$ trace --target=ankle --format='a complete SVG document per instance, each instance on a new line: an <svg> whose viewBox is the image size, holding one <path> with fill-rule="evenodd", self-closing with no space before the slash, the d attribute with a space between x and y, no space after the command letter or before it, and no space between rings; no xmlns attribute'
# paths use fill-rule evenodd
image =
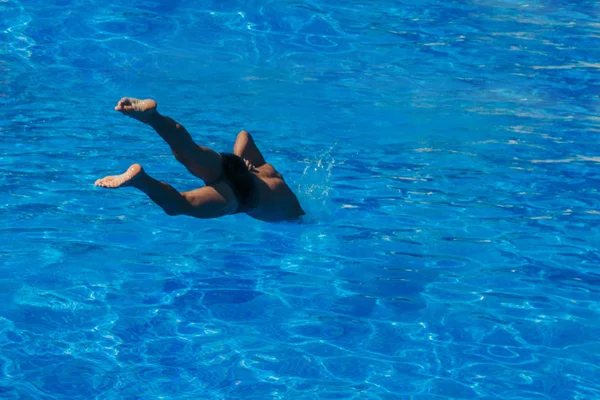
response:
<svg viewBox="0 0 600 400"><path fill-rule="evenodd" d="M155 111L150 114L146 116L145 117L143 121L145 123L152 127L153 127L160 123L161 121L164 117L157 112L159 111Z"/></svg>

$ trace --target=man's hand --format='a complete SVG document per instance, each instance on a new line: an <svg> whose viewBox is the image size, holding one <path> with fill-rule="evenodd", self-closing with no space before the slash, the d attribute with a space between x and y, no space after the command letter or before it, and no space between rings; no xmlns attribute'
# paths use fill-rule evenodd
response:
<svg viewBox="0 0 600 400"><path fill-rule="evenodd" d="M245 159L244 160L244 161L249 172L255 171L255 167L251 164L251 162Z"/></svg>

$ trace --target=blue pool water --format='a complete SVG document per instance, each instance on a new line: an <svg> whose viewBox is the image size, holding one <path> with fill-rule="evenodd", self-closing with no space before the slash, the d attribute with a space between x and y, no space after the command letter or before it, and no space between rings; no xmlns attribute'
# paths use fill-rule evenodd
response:
<svg viewBox="0 0 600 400"><path fill-rule="evenodd" d="M599 3L556 0L258 1L164 1L1 0L0 9L0 399L449 399L590 399L600 397L600 202ZM184 191L199 186L153 131L112 111L120 96L155 97L162 112L182 122L200 143L229 152L239 129L251 131L266 157L284 174L309 214L304 224L267 224L239 215L208 221L166 216L142 194L130 189L108 191L92 186L96 179L140 162L150 173Z"/></svg>

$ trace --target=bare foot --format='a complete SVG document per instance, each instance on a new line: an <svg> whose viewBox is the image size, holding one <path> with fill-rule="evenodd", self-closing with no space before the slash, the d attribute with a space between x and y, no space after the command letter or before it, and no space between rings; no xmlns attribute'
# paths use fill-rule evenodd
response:
<svg viewBox="0 0 600 400"><path fill-rule="evenodd" d="M140 100L140 99L124 97L118 103L115 109L123 114L131 117L140 121L145 122L157 112L157 102L151 99Z"/></svg>
<svg viewBox="0 0 600 400"><path fill-rule="evenodd" d="M127 171L122 174L113 176L108 176L104 178L100 179L95 182L95 186L114 189L116 188L130 186L134 184L135 180L143 175L144 171L140 164L134 164L129 167Z"/></svg>

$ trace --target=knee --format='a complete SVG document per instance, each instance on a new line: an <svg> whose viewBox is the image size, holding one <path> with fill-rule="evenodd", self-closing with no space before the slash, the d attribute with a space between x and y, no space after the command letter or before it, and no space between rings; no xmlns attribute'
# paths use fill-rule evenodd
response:
<svg viewBox="0 0 600 400"><path fill-rule="evenodd" d="M162 209L164 210L164 212L169 216L177 216L183 214L181 211L181 210L173 208L166 207Z"/></svg>
<svg viewBox="0 0 600 400"><path fill-rule="evenodd" d="M175 216L184 215L190 212L191 208L190 204L186 201L182 201L181 203L177 203L166 205L162 207L164 212L169 216Z"/></svg>
<svg viewBox="0 0 600 400"><path fill-rule="evenodd" d="M247 131L243 130L241 130L237 137L237 140L244 140L249 141L253 138L252 137Z"/></svg>
<svg viewBox="0 0 600 400"><path fill-rule="evenodd" d="M182 163L185 163L186 159L186 157L182 154L174 150L172 150L172 153L173 155L176 159L177 160Z"/></svg>

